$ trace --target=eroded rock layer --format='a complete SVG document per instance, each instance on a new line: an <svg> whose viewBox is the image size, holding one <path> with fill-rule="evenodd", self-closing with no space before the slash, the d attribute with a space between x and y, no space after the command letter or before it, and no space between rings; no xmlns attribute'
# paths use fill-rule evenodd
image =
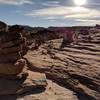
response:
<svg viewBox="0 0 100 100"><path fill-rule="evenodd" d="M30 67L31 70L39 71L40 72L44 72L48 78L53 80L60 84L62 84L66 87L69 88L79 94L86 95L84 96L88 99L86 100L100 100L100 33L96 33L92 35L92 39L90 40L89 40L87 35L80 35L79 42L79 43L75 45L71 45L60 48L62 44L62 39L56 39L48 42L40 46L39 50L33 51L29 51L27 55L25 56L28 60ZM52 45L51 46L49 45L52 41Z"/></svg>
<svg viewBox="0 0 100 100"><path fill-rule="evenodd" d="M21 94L26 92L29 91L33 90L35 88L45 88L47 84L45 75L38 73L34 73L30 71L27 70L27 65L26 61L23 57L27 52L26 39L18 32L14 30L10 30L9 32L7 31L8 32L2 31L0 33L0 95L18 94ZM18 29L18 26L17 27ZM16 30L16 27L15 28Z"/></svg>
<svg viewBox="0 0 100 100"><path fill-rule="evenodd" d="M20 34L18 33L1 32L0 32L0 74L5 74L5 76L11 74L9 75L13 74L12 75L21 73L23 69L26 65L25 65L26 63L24 59L22 59L21 53L22 49L21 46L23 45L22 42L22 38Z"/></svg>

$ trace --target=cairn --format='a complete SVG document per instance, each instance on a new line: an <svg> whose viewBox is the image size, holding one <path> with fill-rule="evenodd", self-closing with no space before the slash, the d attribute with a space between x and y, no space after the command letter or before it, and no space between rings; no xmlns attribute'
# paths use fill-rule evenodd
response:
<svg viewBox="0 0 100 100"><path fill-rule="evenodd" d="M10 27L8 31L5 29L7 29L7 25L6 24L2 22L2 25L0 24L2 26L0 32L0 95L16 94L20 94L24 92L32 90L36 85L41 87L41 86L45 87L47 84L45 81L43 84L39 83L33 83L32 80L33 78L34 80L33 73L28 71L27 69L27 65L26 61L23 57L27 52L26 39L19 33L23 30L22 27L18 26L19 25L15 25L11 27ZM32 75L29 75L30 74Z"/></svg>

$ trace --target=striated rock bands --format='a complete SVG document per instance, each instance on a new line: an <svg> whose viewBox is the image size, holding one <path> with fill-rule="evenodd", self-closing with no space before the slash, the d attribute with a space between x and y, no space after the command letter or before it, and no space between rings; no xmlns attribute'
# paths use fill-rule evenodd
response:
<svg viewBox="0 0 100 100"><path fill-rule="evenodd" d="M27 52L28 49L26 45L26 39L20 34L19 30L21 30L18 25L16 28L16 25L9 28L11 29L8 31L3 30L1 31L0 32L0 95L18 94L21 94L25 92L33 90L35 88L45 88L47 84L46 80L45 75L40 74L38 73L34 74L33 72L27 70L27 65L26 61L23 57Z"/></svg>
<svg viewBox="0 0 100 100"><path fill-rule="evenodd" d="M31 70L42 72L44 72L49 79L53 80L59 84L61 84L65 87L69 88L77 93L85 96L87 100L100 100L100 41L99 43L100 38L97 37L100 37L100 33L96 33L92 35L92 40L86 39L89 36L85 35L81 35L80 33L80 36L78 44L65 45L63 48L60 48L62 44L62 39L57 39L49 41L39 47L39 49L35 51L29 51L27 55L24 56L28 59L28 61L29 65ZM52 44L50 47L49 43L52 42ZM85 36L84 37L84 38L81 37Z"/></svg>

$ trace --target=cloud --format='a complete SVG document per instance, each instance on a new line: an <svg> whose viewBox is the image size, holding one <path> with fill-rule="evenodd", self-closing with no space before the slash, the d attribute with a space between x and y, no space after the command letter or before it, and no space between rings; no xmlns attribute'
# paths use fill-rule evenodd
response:
<svg viewBox="0 0 100 100"><path fill-rule="evenodd" d="M88 3L88 5L93 5L91 6L97 5L95 6L100 6L100 3Z"/></svg>
<svg viewBox="0 0 100 100"><path fill-rule="evenodd" d="M99 20L100 18L99 16L100 16L99 10L92 9L86 8L79 8L79 12L78 9L74 9L75 14L74 12L74 14L70 14L63 17L67 18L80 19L78 18L85 19L89 19L93 18L91 19L98 17L99 17Z"/></svg>
<svg viewBox="0 0 100 100"><path fill-rule="evenodd" d="M96 20L84 19L76 19L76 21L77 21L79 25L92 25L99 24L100 22L100 20Z"/></svg>
<svg viewBox="0 0 100 100"><path fill-rule="evenodd" d="M13 5L17 5L28 4L32 4L34 3L30 0L0 0L0 4Z"/></svg>
<svg viewBox="0 0 100 100"><path fill-rule="evenodd" d="M57 16L66 14L67 7L51 7L49 8L45 9L47 8L37 10L33 10L33 11L27 14L27 15L32 16L56 16L57 14Z"/></svg>
<svg viewBox="0 0 100 100"><path fill-rule="evenodd" d="M84 22L95 22L99 21L100 23L100 20L96 20L86 19L77 19L77 21Z"/></svg>
<svg viewBox="0 0 100 100"><path fill-rule="evenodd" d="M88 8L82 7L69 7L62 6L58 7L53 7L47 8L36 10L34 10L27 14L25 15L34 16L42 16L47 17L54 16L52 17L56 16L60 17L58 16L63 16L63 18L67 18L70 17L74 18L83 17L90 17L99 16L100 15L98 10Z"/></svg>
<svg viewBox="0 0 100 100"><path fill-rule="evenodd" d="M36 10L34 10L27 14L26 14L27 16L38 17L45 19L51 20L56 19L56 20L59 19L69 20L70 19L75 20L73 21L84 23L88 21L88 23L95 23L100 22L100 14L99 9L88 8L84 7L70 7L60 6L58 7L52 7ZM97 17L99 21L96 20ZM93 20L90 20L91 19Z"/></svg>
<svg viewBox="0 0 100 100"><path fill-rule="evenodd" d="M42 5L43 6L50 6L48 7L52 6L51 7L55 6L53 7L59 6L59 3L61 2L57 1L50 1L41 3Z"/></svg>

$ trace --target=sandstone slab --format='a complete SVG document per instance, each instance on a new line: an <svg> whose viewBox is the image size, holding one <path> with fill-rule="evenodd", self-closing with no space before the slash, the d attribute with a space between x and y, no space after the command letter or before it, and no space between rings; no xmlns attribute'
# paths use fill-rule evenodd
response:
<svg viewBox="0 0 100 100"><path fill-rule="evenodd" d="M37 88L42 89L40 88L45 88L47 86L47 82L46 79L45 74L34 72L28 71L29 76L25 79L23 79L23 78L19 80L16 80L12 79L14 80L4 78L0 78L0 95L4 95L15 94L20 94L30 91L35 91Z"/></svg>

